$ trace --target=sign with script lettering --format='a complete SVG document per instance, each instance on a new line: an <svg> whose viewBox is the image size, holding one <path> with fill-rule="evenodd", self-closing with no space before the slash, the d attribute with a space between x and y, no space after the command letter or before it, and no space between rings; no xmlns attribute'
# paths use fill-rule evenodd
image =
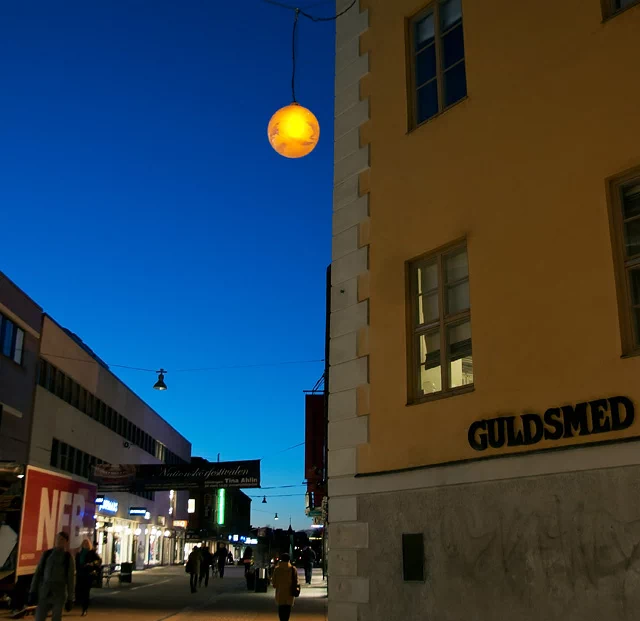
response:
<svg viewBox="0 0 640 621"><path fill-rule="evenodd" d="M634 422L635 414L633 402L628 397L618 396L546 409L545 414L527 413L516 416L502 416L473 422L468 428L468 443L475 450L480 452L490 449L498 449L509 447L529 446L533 447L544 440L549 441L558 441L583 436L593 436L592 441L605 441L608 435L628 429Z"/></svg>
<svg viewBox="0 0 640 621"><path fill-rule="evenodd" d="M185 490L203 488L260 488L260 460L255 460L210 463L205 466L193 464L169 465L95 465L91 479L97 483L101 491L154 491Z"/></svg>

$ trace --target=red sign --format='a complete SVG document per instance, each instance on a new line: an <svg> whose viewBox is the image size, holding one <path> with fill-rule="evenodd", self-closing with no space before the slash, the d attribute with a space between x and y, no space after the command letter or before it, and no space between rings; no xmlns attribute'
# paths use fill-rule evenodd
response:
<svg viewBox="0 0 640 621"><path fill-rule="evenodd" d="M325 410L325 398L324 394L306 394L305 399L305 477L309 483L315 483L323 480L325 461L325 435L326 431Z"/></svg>
<svg viewBox="0 0 640 621"><path fill-rule="evenodd" d="M33 574L42 553L54 545L56 534L62 530L70 535L69 549L78 549L84 538L94 539L96 486L90 483L76 481L70 477L30 466L27 470L19 545L17 575Z"/></svg>

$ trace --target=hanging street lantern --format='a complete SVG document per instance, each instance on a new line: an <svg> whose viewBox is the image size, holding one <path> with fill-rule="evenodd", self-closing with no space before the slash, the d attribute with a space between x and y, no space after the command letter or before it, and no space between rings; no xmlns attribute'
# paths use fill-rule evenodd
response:
<svg viewBox="0 0 640 621"><path fill-rule="evenodd" d="M158 372L157 370L158 376L158 380L153 387L155 389L161 391L167 390L167 387L164 381L164 375L166 372L162 367Z"/></svg>
<svg viewBox="0 0 640 621"><path fill-rule="evenodd" d="M318 120L312 112L294 101L293 103L280 109L272 116L268 126L268 137L271 145L276 152L287 158L301 158L312 152L317 145L320 135L320 129Z"/></svg>

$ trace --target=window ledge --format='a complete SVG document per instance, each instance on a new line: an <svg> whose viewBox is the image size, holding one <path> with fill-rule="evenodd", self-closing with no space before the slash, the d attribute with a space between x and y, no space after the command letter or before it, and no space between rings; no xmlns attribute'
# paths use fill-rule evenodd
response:
<svg viewBox="0 0 640 621"><path fill-rule="evenodd" d="M628 11L639 6L640 6L640 1L639 1L613 12L608 14L603 17L602 23L605 24L611 20Z"/></svg>
<svg viewBox="0 0 640 621"><path fill-rule="evenodd" d="M406 405L408 407L417 405L432 401L436 401L470 393L475 390L475 384L466 386L450 390L434 393L408 401Z"/></svg>
<svg viewBox="0 0 640 621"><path fill-rule="evenodd" d="M405 135L413 134L413 133L439 118L448 112L469 99L469 95L467 95L464 97L440 111L436 114L428 119L414 126L409 128Z"/></svg>
<svg viewBox="0 0 640 621"><path fill-rule="evenodd" d="M640 349L636 349L628 352L621 355L621 359L628 359L640 356Z"/></svg>

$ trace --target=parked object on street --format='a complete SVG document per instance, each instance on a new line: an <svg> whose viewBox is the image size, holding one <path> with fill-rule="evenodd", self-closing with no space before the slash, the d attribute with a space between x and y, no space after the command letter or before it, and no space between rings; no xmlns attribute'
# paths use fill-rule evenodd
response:
<svg viewBox="0 0 640 621"><path fill-rule="evenodd" d="M82 616L86 616L90 605L90 592L97 575L100 575L101 569L101 560L97 553L95 552L89 539L85 538L82 542L81 547L75 557L76 575L76 600L82 607Z"/></svg>
<svg viewBox="0 0 640 621"><path fill-rule="evenodd" d="M284 553L280 557L280 561L273 574L272 583L275 589L275 596L280 621L289 621L294 601L300 591L300 587L296 568L291 564L289 554Z"/></svg>
<svg viewBox="0 0 640 621"><path fill-rule="evenodd" d="M40 559L33 578L30 590L29 604L37 606L35 615L37 621L45 621L50 611L53 621L61 621L63 608L69 612L72 607L75 588L75 564L71 555L67 550L69 539L69 535L63 531L57 534L55 547L45 552Z"/></svg>

